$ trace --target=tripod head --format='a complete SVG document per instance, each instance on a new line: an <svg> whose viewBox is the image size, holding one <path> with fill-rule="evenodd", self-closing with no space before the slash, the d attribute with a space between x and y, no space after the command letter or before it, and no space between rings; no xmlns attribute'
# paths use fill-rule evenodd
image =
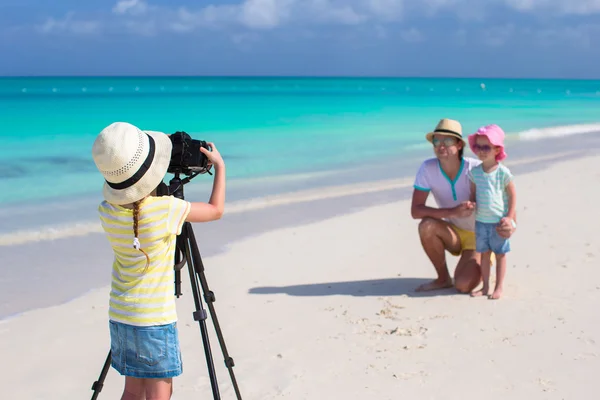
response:
<svg viewBox="0 0 600 400"><path fill-rule="evenodd" d="M193 174L181 180L180 172L175 172L173 177L169 182L168 186L162 181L157 188L157 196L168 196L172 195L177 198L184 200L184 185L200 173ZM180 283L180 271L187 262L187 258L181 243L181 236L177 238L176 251L178 250L182 253L181 262L179 259L179 254L176 255L174 269L176 274L175 289L175 294L177 297L181 296Z"/></svg>
<svg viewBox="0 0 600 400"><path fill-rule="evenodd" d="M162 181L157 188L157 196L167 196L172 195L184 201L184 194L183 189L184 185L188 183L195 177L204 172L197 172L189 175L182 180L180 176L181 172L175 172L173 178L169 182L168 186ZM210 171L206 171L211 175Z"/></svg>

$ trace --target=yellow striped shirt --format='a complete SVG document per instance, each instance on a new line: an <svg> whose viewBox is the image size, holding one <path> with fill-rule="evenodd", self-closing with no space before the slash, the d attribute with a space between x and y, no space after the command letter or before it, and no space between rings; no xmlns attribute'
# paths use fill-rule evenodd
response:
<svg viewBox="0 0 600 400"><path fill-rule="evenodd" d="M133 210L103 201L98 207L101 223L115 255L113 265L109 309L109 318L114 321L132 325L142 326L161 325L177 321L174 292L174 257L176 245L176 236L181 233L182 226L190 210L190 203L172 196L149 197L143 201L140 206L138 224L138 236L142 249L148 254L150 261L145 271L147 260L145 255L133 247Z"/></svg>

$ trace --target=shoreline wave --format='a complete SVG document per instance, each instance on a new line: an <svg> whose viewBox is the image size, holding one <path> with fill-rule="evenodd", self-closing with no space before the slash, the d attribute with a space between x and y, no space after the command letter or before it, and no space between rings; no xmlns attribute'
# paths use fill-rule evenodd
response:
<svg viewBox="0 0 600 400"><path fill-rule="evenodd" d="M318 188L272 195L233 202L227 206L227 214L234 214L272 207L327 199L332 198L371 193L408 187L412 184L412 179L394 179L363 183L334 186L324 188ZM93 221L81 221L73 223L32 230L22 230L0 235L0 247L17 245L48 240L52 240L103 232L99 222Z"/></svg>
<svg viewBox="0 0 600 400"><path fill-rule="evenodd" d="M555 126L540 128L533 128L518 132L516 134L520 140L526 140L530 141L535 140L539 140L551 137L555 138L573 135L596 133L600 133L600 123L590 123L586 124L579 124Z"/></svg>
<svg viewBox="0 0 600 400"><path fill-rule="evenodd" d="M378 180L364 182L313 188L304 190L293 191L235 201L227 205L227 214L234 214L274 207L356 195L366 194L411 187L413 182L413 176L401 178ZM66 224L43 227L31 230L21 230L0 234L0 247L19 245L36 242L60 239L71 237L83 236L96 233L103 233L98 221L84 220ZM536 163L542 161L550 161L580 153L579 149L536 157L511 160L507 165L512 166Z"/></svg>

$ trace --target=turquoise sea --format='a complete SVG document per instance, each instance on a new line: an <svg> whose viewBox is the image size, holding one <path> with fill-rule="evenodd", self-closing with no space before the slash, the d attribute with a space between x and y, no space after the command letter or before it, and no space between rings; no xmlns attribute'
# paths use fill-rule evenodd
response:
<svg viewBox="0 0 600 400"><path fill-rule="evenodd" d="M184 130L196 138L215 142L226 160L235 198L261 195L261 186L276 193L295 177L305 177L295 189L308 187L320 181L319 174L328 171L366 171L374 165L384 165L387 161L410 157L414 152L427 147L423 137L443 117L461 120L466 135L483 124L497 123L513 136L526 135L531 138L578 133L581 125L600 122L600 81L556 80L371 78L216 78L194 77L25 77L21 78L0 78L0 207L6 217L27 206L33 210L40 202L66 208L73 214L77 204L99 198L102 181L91 159L91 148L94 138L103 127L115 121L127 121L146 129L169 132ZM2 231L15 229L6 218ZM197 181L210 182L210 178L198 177Z"/></svg>

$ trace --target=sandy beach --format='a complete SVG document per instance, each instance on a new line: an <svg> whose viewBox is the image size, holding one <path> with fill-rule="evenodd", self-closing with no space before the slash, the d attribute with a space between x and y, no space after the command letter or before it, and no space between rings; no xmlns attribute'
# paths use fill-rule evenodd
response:
<svg viewBox="0 0 600 400"><path fill-rule="evenodd" d="M230 244L217 254L204 258L208 283L217 298L215 306L243 399L454 399L475 398L498 399L572 399L593 398L594 378L600 369L600 316L597 309L600 299L600 237L596 207L600 185L599 156L591 155L577 159L538 160L536 171L516 174L519 228L512 241L504 297L499 302L457 294L454 290L416 294L414 288L435 276L415 234L418 222L410 218L407 186L382 186L381 192L403 189L404 196L377 204L346 206L343 214L291 227L278 227ZM108 288L103 286L65 304L26 312L0 323L0 339L2 398L24 400L80 399L91 398L91 385L98 377L109 348L107 313ZM212 399L200 331L192 316L194 305L187 270L182 275L183 296L178 299L179 326L185 374L175 379L173 399ZM110 254L102 235L95 233L85 236L76 255L95 254L93 262L73 256L64 262L81 263L81 269L94 267L90 275L108 277ZM207 323L222 399L236 399L210 317ZM111 368L98 399L117 399L122 391L123 379ZM65 245L66 238L42 243L47 252ZM198 237L208 234L212 225L194 227ZM303 211L310 214L312 197L306 197ZM451 271L457 259L448 256ZM42 256L51 259L52 252Z"/></svg>

